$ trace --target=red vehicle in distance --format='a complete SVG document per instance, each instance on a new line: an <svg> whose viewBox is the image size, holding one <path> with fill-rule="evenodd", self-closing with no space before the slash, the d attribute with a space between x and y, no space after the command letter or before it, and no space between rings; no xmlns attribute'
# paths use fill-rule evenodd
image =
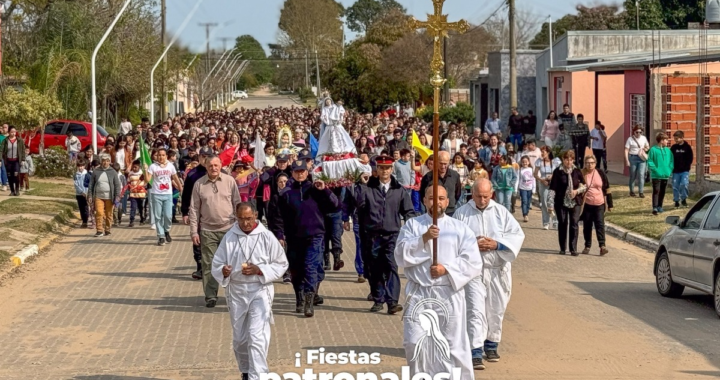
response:
<svg viewBox="0 0 720 380"><path fill-rule="evenodd" d="M80 140L83 150L88 146L92 146L92 123L83 121L69 120L54 120L47 123L44 128L44 148L47 149L54 146L59 146L65 149L65 141L69 131ZM41 135L39 128L32 131L26 132L22 134L26 144L30 149L31 154L39 154L40 139ZM108 133L104 128L99 125L97 127L97 144L99 150L104 146Z"/></svg>

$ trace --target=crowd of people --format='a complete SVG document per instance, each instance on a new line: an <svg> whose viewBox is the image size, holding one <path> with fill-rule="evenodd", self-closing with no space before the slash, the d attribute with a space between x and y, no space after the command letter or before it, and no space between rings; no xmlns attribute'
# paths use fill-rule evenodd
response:
<svg viewBox="0 0 720 380"><path fill-rule="evenodd" d="M459 314L462 322L441 327L453 364L465 369L484 369L483 359L498 362L503 318L511 293L511 266L522 246L524 234L514 215L519 198L521 220L528 223L534 195L539 201L543 229L556 229L561 253L578 256L579 222L583 220L584 254L590 254L594 230L602 256L608 253L605 239L604 214L613 207L606 161L607 134L599 120L591 131L582 115L574 115L567 104L560 115L550 112L536 141L534 113L521 114L514 108L505 129L495 113L481 128L469 128L464 123L440 122L438 155L427 154L433 142L432 125L408 112L367 114L349 110L327 97L318 102L319 108L301 107L210 111L170 118L152 127L146 118L134 128L125 118L118 134L109 136L96 156L91 146L81 149L78 139L70 134L66 140L68 158L77 167L74 184L83 227L95 229L95 237L106 236L128 216L127 228L148 224L155 230L159 247L173 242L173 226L182 223L189 226L196 269L190 276L202 282L206 308L216 307L219 287L225 287L233 325L233 345L242 374L253 379L266 370L274 280L291 283L296 295L296 312L313 318L316 306L325 304L319 290L327 271L344 268L342 232L353 230L356 248L352 259L359 283L369 282L370 312L400 313L405 307L399 303L401 286L398 268L402 266L408 279L405 308L433 308L420 301L433 295ZM653 214L662 213L665 188L671 179L676 208L686 204L688 177L693 155L681 132L674 133L675 145L668 149L668 137L660 132L652 149L638 126L625 146L627 164L630 169L630 195L635 197L634 180L638 181L639 197L643 197L644 172L649 167L653 193ZM22 165L30 156L13 126L0 136L0 151L13 195L19 191ZM432 358L417 351L419 333L428 323L405 318L405 349L415 372L436 368ZM438 205L433 202L433 166L438 165ZM446 247L433 262L433 238ZM432 224L432 210L439 212L438 226ZM426 310L419 318L438 318ZM328 171L352 173L341 178Z"/></svg>

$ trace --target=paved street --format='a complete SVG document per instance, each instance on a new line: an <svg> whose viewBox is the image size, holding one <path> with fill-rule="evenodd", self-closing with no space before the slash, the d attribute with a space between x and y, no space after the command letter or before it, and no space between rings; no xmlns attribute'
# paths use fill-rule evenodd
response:
<svg viewBox="0 0 720 380"><path fill-rule="evenodd" d="M0 379L81 379L85 380L216 379L237 379L227 309L223 298L216 309L205 309L200 284L188 276L194 269L186 226L173 226L174 243L161 247L155 246L154 232L148 228L116 228L111 237L93 238L91 229L75 229L54 248L0 288ZM606 258L557 256L555 232L539 229L539 211L531 212L531 223L526 224L527 242L513 270L514 286L500 349L501 363L488 363L488 370L476 372L477 378L500 379L674 379L720 377L720 357L717 350L718 322L708 297L691 291L681 300L664 299L655 292L651 268L653 255L612 239L608 242L611 252ZM327 302L316 309L316 318L305 319L291 312L295 302L289 285L277 284L270 361L272 371L281 373L292 370L294 353L323 346L329 351L381 352L383 363L368 369L374 372L397 371L404 362L401 317L368 313L367 284L358 284L350 264L341 271L330 273L320 289ZM316 369L359 371L363 366L312 367ZM344 235L346 251L353 251L352 234Z"/></svg>
<svg viewBox="0 0 720 380"><path fill-rule="evenodd" d="M239 99L228 108L228 111L233 111L240 108L251 109L264 109L269 106L274 107L289 107L294 106L298 107L303 105L297 103L289 96L270 93L266 88L261 88L254 92L250 93L248 99Z"/></svg>

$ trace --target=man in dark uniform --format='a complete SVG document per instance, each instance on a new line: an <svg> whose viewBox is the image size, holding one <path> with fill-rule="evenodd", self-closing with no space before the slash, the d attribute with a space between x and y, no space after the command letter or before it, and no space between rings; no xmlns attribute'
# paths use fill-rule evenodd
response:
<svg viewBox="0 0 720 380"><path fill-rule="evenodd" d="M324 219L326 215L335 211L339 206L339 201L330 189L326 188L325 183L319 180L312 183L308 176L307 164L300 159L292 163L292 174L294 181L279 193L278 199L277 212L271 213L270 230L279 237L280 243L286 246L293 287L296 295L296 312L303 312L306 317L314 316L313 305L321 303L316 297L320 283L324 278L325 273L323 267L323 244L325 232Z"/></svg>
<svg viewBox="0 0 720 380"><path fill-rule="evenodd" d="M369 278L372 296L374 303L370 311L374 313L383 309L383 304L388 304L388 314L395 314L403 310L402 306L398 303L401 284L398 273L398 268L394 256L395 245L401 226L401 219L406 220L416 216L412 202L408 193L392 176L394 158L384 155L376 158L378 176L369 178L366 184L363 179L355 187L355 197L348 210L351 215L356 207L360 226L361 246L363 253L363 261L369 263L365 266L370 269Z"/></svg>
<svg viewBox="0 0 720 380"><path fill-rule="evenodd" d="M207 174L207 170L205 166L209 158L215 157L213 151L208 147L204 147L200 149L200 154L199 165L188 173L184 183L183 192L181 196L181 211L184 224L188 225L190 224L189 215L189 210L192 197L193 188L196 182ZM196 272L192 273L192 278L198 280L202 280L202 274L201 261L202 257L201 250L201 245L193 245L193 257L196 262Z"/></svg>

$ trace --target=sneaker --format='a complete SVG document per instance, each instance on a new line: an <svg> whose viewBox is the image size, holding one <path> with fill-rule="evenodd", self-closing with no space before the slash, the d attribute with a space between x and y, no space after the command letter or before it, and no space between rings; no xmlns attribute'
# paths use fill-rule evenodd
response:
<svg viewBox="0 0 720 380"><path fill-rule="evenodd" d="M104 233L102 232L98 232L93 236L96 237L100 237L104 236Z"/></svg>
<svg viewBox="0 0 720 380"><path fill-rule="evenodd" d="M159 238L158 241L157 245L160 246L164 246L165 244L165 239L161 238Z"/></svg>
<svg viewBox="0 0 720 380"><path fill-rule="evenodd" d="M559 250L559 255L566 255L566 251L562 250L560 252Z"/></svg>
<svg viewBox="0 0 720 380"><path fill-rule="evenodd" d="M636 194L633 192L631 192L629 193L630 197L636 197Z"/></svg>
<svg viewBox="0 0 720 380"><path fill-rule="evenodd" d="M601 246L603 247L600 247L600 256L604 256L605 255L609 252L607 248L605 246Z"/></svg>
<svg viewBox="0 0 720 380"><path fill-rule="evenodd" d="M112 233L108 230L109 231L105 231L104 235L106 236L110 236L111 234Z"/></svg>
<svg viewBox="0 0 720 380"><path fill-rule="evenodd" d="M2 186L2 191L7 191L7 186L5 185Z"/></svg>
<svg viewBox="0 0 720 380"><path fill-rule="evenodd" d="M151 227L152 230L156 230L156 225L154 224L152 224Z"/></svg>
<svg viewBox="0 0 720 380"><path fill-rule="evenodd" d="M657 208L653 208L652 214L654 215L658 215L658 210Z"/></svg>
<svg viewBox="0 0 720 380"><path fill-rule="evenodd" d="M203 278L203 274L201 270L199 270L197 271L192 273L191 277L196 280L201 280Z"/></svg>
<svg viewBox="0 0 720 380"><path fill-rule="evenodd" d="M550 228L549 224L543 224L543 229L545 230L549 230L549 226Z"/></svg>
<svg viewBox="0 0 720 380"><path fill-rule="evenodd" d="M382 310L383 308L383 304L381 303L375 302L373 306L370 308L370 312L378 312Z"/></svg>
<svg viewBox="0 0 720 380"><path fill-rule="evenodd" d="M498 362L500 361L500 357L497 352L497 350L486 350L485 353L486 358L488 362Z"/></svg>
<svg viewBox="0 0 720 380"><path fill-rule="evenodd" d="M641 198L645 198L645 197L644 193L639 193L639 197Z"/></svg>
<svg viewBox="0 0 720 380"><path fill-rule="evenodd" d="M134 222L130 222L128 226L128 228L133 228L134 226Z"/></svg>
<svg viewBox="0 0 720 380"><path fill-rule="evenodd" d="M523 219L523 221L527 223L528 221L528 216L524 216Z"/></svg>
<svg viewBox="0 0 720 380"><path fill-rule="evenodd" d="M172 239L169 232L165 232L165 240L169 243L173 242L172 241Z"/></svg>
<svg viewBox="0 0 720 380"><path fill-rule="evenodd" d="M577 252L572 252L571 250L571 256L577 257L578 255L579 257L579 253Z"/></svg>
<svg viewBox="0 0 720 380"><path fill-rule="evenodd" d="M290 283L291 281L291 274L288 272L283 275L283 283Z"/></svg>
<svg viewBox="0 0 720 380"><path fill-rule="evenodd" d="M216 306L217 302L217 300L215 299L211 299L206 301L206 308L214 308Z"/></svg>
<svg viewBox="0 0 720 380"><path fill-rule="evenodd" d="M402 305L396 304L391 304L393 305L388 305L388 309L387 313L391 315L394 315L402 311L403 309Z"/></svg>
<svg viewBox="0 0 720 380"><path fill-rule="evenodd" d="M82 223L80 228L87 228L88 226L88 224L86 223Z"/></svg>
<svg viewBox="0 0 720 380"><path fill-rule="evenodd" d="M684 198L681 203L683 208L688 208L688 205L686 200Z"/></svg>
<svg viewBox="0 0 720 380"><path fill-rule="evenodd" d="M358 275L358 277L357 282L360 283L365 283L366 281L366 280L363 275Z"/></svg>
<svg viewBox="0 0 720 380"><path fill-rule="evenodd" d="M664 211L665 210L661 207L658 208L658 213L663 213Z"/></svg>
<svg viewBox="0 0 720 380"><path fill-rule="evenodd" d="M486 368L483 362L482 358L473 358L472 361L473 369L478 370L483 370Z"/></svg>
<svg viewBox="0 0 720 380"><path fill-rule="evenodd" d="M680 203L678 202L674 202L674 205L675 209L681 208L680 207Z"/></svg>
<svg viewBox="0 0 720 380"><path fill-rule="evenodd" d="M582 252L583 255L588 255L590 252L590 247L585 247L583 251Z"/></svg>

